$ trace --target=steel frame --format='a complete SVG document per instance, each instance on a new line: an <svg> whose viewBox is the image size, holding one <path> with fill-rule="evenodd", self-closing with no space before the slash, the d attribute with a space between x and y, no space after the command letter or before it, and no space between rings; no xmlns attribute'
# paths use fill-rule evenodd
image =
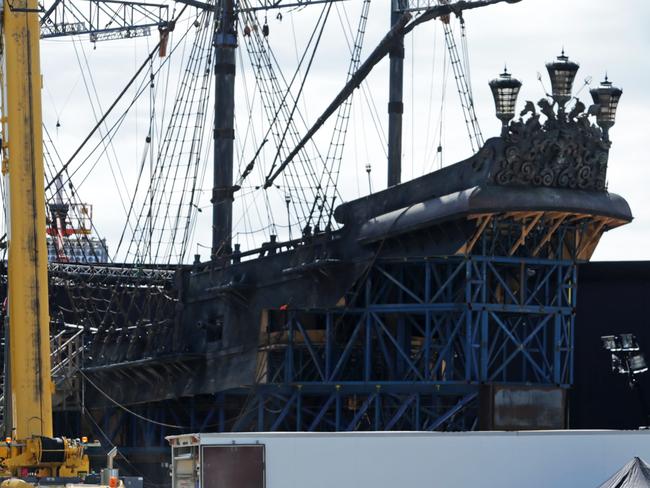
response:
<svg viewBox="0 0 650 488"><path fill-rule="evenodd" d="M499 221L499 225L476 225L482 229L474 250L517 250L513 255L472 255L410 259L377 259L341 306L322 310L267 310L262 326L256 382L245 387L183 401L173 400L143 406L141 415L160 424L129 421L130 415L119 409L104 410L101 420L109 429L106 434L115 442L115 435L124 436L122 445L163 447L165 435L186 431L470 430L477 428L479 390L483 384L531 385L569 388L573 378L573 332L576 301L577 266L570 250L576 247L576 223L562 226L532 215ZM532 231L530 224L533 220L546 228ZM540 251L542 242L545 257L525 257ZM552 239L547 238L549 222L555 227ZM524 229L529 229L530 239L519 239ZM569 259L551 258L565 254Z"/></svg>
<svg viewBox="0 0 650 488"><path fill-rule="evenodd" d="M455 256L401 258L377 255L361 278L335 307L324 309L278 309L265 311L261 320L256 373L253 383L217 393L144 404L94 410L84 423L98 439L123 446L123 452L167 454L165 436L192 431L472 430L479 427L480 401L486 386L569 388L573 381L573 345L578 263L604 230L597 219L584 215L540 212L514 212L500 215L486 214L474 215L475 231Z"/></svg>
<svg viewBox="0 0 650 488"><path fill-rule="evenodd" d="M54 0L46 3L40 16L41 30L41 38L48 38L74 35L89 34L92 42L107 40L149 36L152 28L156 30L167 28L169 23L169 5L134 1L110 0L91 0L84 2L79 2L64 0Z"/></svg>
<svg viewBox="0 0 650 488"><path fill-rule="evenodd" d="M388 430L392 429L425 430L471 428L476 426L476 402L481 384L540 385L568 388L572 381L573 334L576 274L576 262L546 259L474 256L397 262L383 261L375 264L350 306L326 310L304 310L271 313L266 329L266 340L260 349L259 376L252 401L258 408L242 407L243 415L230 427L234 430Z"/></svg>
<svg viewBox="0 0 650 488"><path fill-rule="evenodd" d="M376 382L428 382L439 384L503 381L568 386L571 381L570 361L574 287L576 268L574 262L481 256L455 259L436 259L402 263L378 262L365 280L362 300L354 306L320 311L295 311L277 314L285 318L267 326L270 348L266 376L266 382L277 383L281 375L282 383L333 383L351 381ZM287 339L280 354L271 337L280 330ZM315 343L313 332L324 334L323 342Z"/></svg>

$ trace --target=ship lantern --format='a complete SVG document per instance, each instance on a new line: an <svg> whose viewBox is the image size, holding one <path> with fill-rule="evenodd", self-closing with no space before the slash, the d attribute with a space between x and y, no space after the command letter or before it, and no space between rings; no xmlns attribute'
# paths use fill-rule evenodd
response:
<svg viewBox="0 0 650 488"><path fill-rule="evenodd" d="M552 96L554 100L559 106L562 109L567 102L571 99L572 87L576 74L580 65L570 60L564 53L563 49L561 55L557 57L556 61L546 64L547 69L550 77L552 88Z"/></svg>
<svg viewBox="0 0 650 488"><path fill-rule="evenodd" d="M603 129L606 139L608 130L614 125L617 106L623 91L615 86L608 79L606 75L604 80L599 87L590 90L594 102L599 108L597 114L597 124Z"/></svg>
<svg viewBox="0 0 650 488"><path fill-rule="evenodd" d="M490 81L489 83L493 96L495 104L496 116L502 122L503 126L502 133L506 132L508 123L515 115L515 110L517 97L522 84L520 81L512 77L504 67L504 72L497 78Z"/></svg>

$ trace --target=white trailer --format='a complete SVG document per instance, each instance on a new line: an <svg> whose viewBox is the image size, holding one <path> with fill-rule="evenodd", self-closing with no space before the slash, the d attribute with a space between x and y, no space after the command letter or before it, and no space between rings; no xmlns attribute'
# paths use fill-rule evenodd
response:
<svg viewBox="0 0 650 488"><path fill-rule="evenodd" d="M650 461L650 431L567 431L556 431L439 433L433 432L280 433L253 433L189 434L167 437L172 448L172 488L462 488L466 487L596 488L635 456Z"/></svg>

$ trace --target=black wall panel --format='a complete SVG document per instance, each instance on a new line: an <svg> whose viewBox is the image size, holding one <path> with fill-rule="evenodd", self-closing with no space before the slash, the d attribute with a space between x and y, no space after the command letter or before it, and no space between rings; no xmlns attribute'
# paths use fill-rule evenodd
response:
<svg viewBox="0 0 650 488"><path fill-rule="evenodd" d="M578 284L577 313L575 328L575 354L574 387L569 396L569 424L570 428L589 429L633 429L644 423L644 418L637 394L628 387L626 377L612 373L609 353L603 349L600 338L604 335L632 332L637 336L641 349L650 364L650 262L639 261L635 262L594 262L579 266ZM650 371L638 376L645 393L646 400L650 403Z"/></svg>

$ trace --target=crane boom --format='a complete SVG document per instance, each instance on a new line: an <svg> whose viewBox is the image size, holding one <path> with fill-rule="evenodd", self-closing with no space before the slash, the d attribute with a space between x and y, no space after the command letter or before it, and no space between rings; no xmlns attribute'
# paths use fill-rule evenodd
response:
<svg viewBox="0 0 650 488"><path fill-rule="evenodd" d="M6 111L4 122L9 126L5 132L3 171L8 175L10 193L8 255L8 284L10 364L10 386L11 436L20 439L36 436L53 436L51 407L52 385L50 374L48 294L47 289L47 261L43 157L42 148L41 81L39 51L38 47L40 31L36 0L5 0L2 25L5 57Z"/></svg>
<svg viewBox="0 0 650 488"><path fill-rule="evenodd" d="M9 367L8 384L5 395L8 401L8 415L4 421L9 440L0 444L0 475L74 476L89 470L89 463L82 444L75 440L53 437L52 406L53 385L50 372L48 289L42 124L40 56L39 41L40 33L38 0L3 0L1 29L3 47L0 67L3 92L2 103L2 173L8 181L9 205L7 212L8 228L8 315L9 339L6 351Z"/></svg>

